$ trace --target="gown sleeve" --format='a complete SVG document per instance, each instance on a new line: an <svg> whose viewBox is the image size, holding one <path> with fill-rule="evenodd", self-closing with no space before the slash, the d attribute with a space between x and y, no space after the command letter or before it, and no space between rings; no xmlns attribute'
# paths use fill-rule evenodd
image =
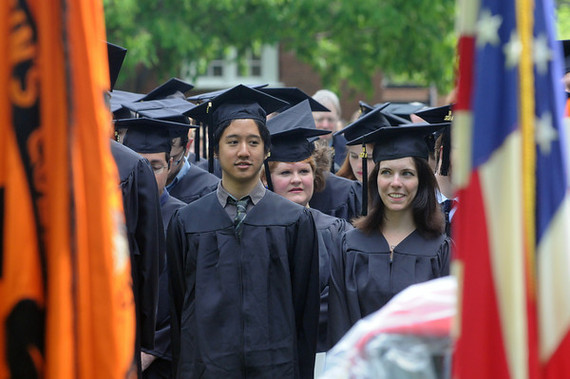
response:
<svg viewBox="0 0 570 379"><path fill-rule="evenodd" d="M184 256L186 249L186 241L183 223L181 219L179 210L177 210L171 219L167 231L167 252L170 304L170 326L173 369L175 372L179 361L180 351L180 322L182 314L185 293L184 260Z"/></svg>
<svg viewBox="0 0 570 379"><path fill-rule="evenodd" d="M137 226L135 232L135 238L137 242L139 254L135 255L135 265L138 271L139 282L135 284L140 304L139 309L141 332L141 347L152 349L154 345L154 334L156 318L156 312L158 301L158 285L159 273L164 265L165 244L161 213L157 187L155 178L146 161L142 160L138 164L136 177L137 197L136 205L138 209L137 216Z"/></svg>
<svg viewBox="0 0 570 379"><path fill-rule="evenodd" d="M312 377L314 368L314 362L316 351L320 298L319 283L318 239L315 224L312 216L308 210L304 210L298 222L296 239L293 246L294 257L291 266L294 311L297 328L297 350L299 361L300 377Z"/></svg>
<svg viewBox="0 0 570 379"><path fill-rule="evenodd" d="M352 324L346 294L345 272L346 268L346 235L343 235L339 243L339 248L334 251L330 256L330 271L329 288L328 311L328 346L332 347L339 341L350 328Z"/></svg>

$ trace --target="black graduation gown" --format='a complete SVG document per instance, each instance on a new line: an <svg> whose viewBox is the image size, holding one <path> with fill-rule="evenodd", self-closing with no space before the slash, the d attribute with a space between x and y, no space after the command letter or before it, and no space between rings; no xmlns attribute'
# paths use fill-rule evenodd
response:
<svg viewBox="0 0 570 379"><path fill-rule="evenodd" d="M332 346L360 319L379 309L389 301L394 295L413 284L444 276L449 274L450 240L445 234L433 239L425 239L417 230L413 232L395 247L392 262L390 262L390 248L382 233L366 234L356 228L343 235L340 255L331 255L331 271L329 301L329 324L328 335Z"/></svg>
<svg viewBox="0 0 570 379"><path fill-rule="evenodd" d="M346 157L347 153L346 143L347 141L343 134L340 134L333 137L334 159L335 166L341 167Z"/></svg>
<svg viewBox="0 0 570 379"><path fill-rule="evenodd" d="M440 204L443 214L444 212L444 217L446 225L445 230L446 234L450 237L452 237L451 221L452 217L451 213L453 208L454 208L456 201L457 200L452 199L448 199L446 200L441 202Z"/></svg>
<svg viewBox="0 0 570 379"><path fill-rule="evenodd" d="M206 158L200 157L198 161L196 161L196 154L192 152L189 152L187 156L187 160L192 164L198 164L198 165L200 168L199 163L203 162L207 162Z"/></svg>
<svg viewBox="0 0 570 379"><path fill-rule="evenodd" d="M170 196L172 196L188 204L216 190L219 180L217 177L201 169L191 162L189 171L181 179L175 186L169 189Z"/></svg>
<svg viewBox="0 0 570 379"><path fill-rule="evenodd" d="M317 352L326 352L329 348L327 338L328 300L329 290L330 266L330 254L338 255L341 238L344 232L353 229L352 225L345 220L327 215L315 209L310 208L318 232L319 252L320 305Z"/></svg>
<svg viewBox="0 0 570 379"><path fill-rule="evenodd" d="M170 195L166 189L165 189L163 194L164 200L161 197L161 212L165 235L166 235L167 228L170 221L176 210L186 205L184 202Z"/></svg>
<svg viewBox="0 0 570 379"><path fill-rule="evenodd" d="M267 190L265 196L246 214L240 241L235 237L233 222L220 204L216 193L211 193L181 209L174 215L168 229L167 248L171 282L173 359L179 378L203 377L208 378L310 378L313 374L319 312L318 241L313 219L308 210Z"/></svg>
<svg viewBox="0 0 570 379"><path fill-rule="evenodd" d="M214 158L213 163L213 175L221 179L222 175L222 172L221 167L219 163L219 160ZM197 165L197 166L206 171L208 171L208 161L209 160L205 159L195 164Z"/></svg>
<svg viewBox="0 0 570 379"><path fill-rule="evenodd" d="M122 193L128 242L130 250L134 297L136 307L137 339L142 347L149 349L154 348L154 335L158 294L158 285L159 271L164 263L165 242L156 180L147 160L125 146L111 140L111 150L119 171L120 185Z"/></svg>
<svg viewBox="0 0 570 379"><path fill-rule="evenodd" d="M362 187L360 182L337 176L333 174L328 174L326 181L326 186L324 190L320 192L315 192L310 202L311 207L316 209L324 213L335 217L342 218L350 222L354 218L360 216L362 203Z"/></svg>
<svg viewBox="0 0 570 379"><path fill-rule="evenodd" d="M142 349L147 353L157 357L143 373L143 379L173 378L172 363L170 328L170 305L168 285L169 280L167 267L164 268L159 277L159 295L156 321L155 340L155 348L151 350ZM163 224L165 233L170 220L176 210L186 205L185 203L169 195L166 189L160 199Z"/></svg>

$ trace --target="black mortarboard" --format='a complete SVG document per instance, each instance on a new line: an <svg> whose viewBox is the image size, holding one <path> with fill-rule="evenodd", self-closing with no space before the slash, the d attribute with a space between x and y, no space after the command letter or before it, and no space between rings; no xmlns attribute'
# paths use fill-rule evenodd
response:
<svg viewBox="0 0 570 379"><path fill-rule="evenodd" d="M216 128L222 123L228 121L238 119L252 119L266 124L266 115L279 109L288 104L279 99L252 88L242 85L238 85L226 91L205 103L199 105L184 114L196 120L207 124Z"/></svg>
<svg viewBox="0 0 570 379"><path fill-rule="evenodd" d="M141 102L137 101L128 103L123 103L123 106L135 112L158 110L166 109L167 111L174 110L179 113L183 113L195 107L195 105L189 102L182 98L166 98L162 99Z"/></svg>
<svg viewBox="0 0 570 379"><path fill-rule="evenodd" d="M386 108L384 113L389 113L399 117L407 120L411 120L410 115L416 112L421 109L425 108L425 104L416 102L410 103L390 103L388 107Z"/></svg>
<svg viewBox="0 0 570 379"><path fill-rule="evenodd" d="M363 101L359 101L359 106L360 116L358 117L361 117L374 109L374 107L367 103Z"/></svg>
<svg viewBox="0 0 570 379"><path fill-rule="evenodd" d="M454 104L449 104L444 106L430 108L417 112L416 115L431 124L445 123L449 123L448 126L437 131L432 134L433 146L429 146L433 149L435 149L435 140L442 134L442 142L443 150L441 156L441 165L439 169L439 174L447 177L450 164L451 146L451 135L450 130L451 122L453 119L453 115L452 108Z"/></svg>
<svg viewBox="0 0 570 379"><path fill-rule="evenodd" d="M385 160L391 160L406 157L419 157L427 160L429 150L425 138L435 131L447 126L449 123L434 124L420 123L408 124L395 127L387 127L381 128L358 139L359 143L374 143L373 159L375 163Z"/></svg>
<svg viewBox="0 0 570 379"><path fill-rule="evenodd" d="M196 159L199 160L199 144L200 140L199 125L191 125L188 117L182 114L196 106L184 99L176 98L170 98L172 99L153 100L145 102L138 102L124 105L125 107L132 110L137 113L142 117L164 120L186 125L183 127L170 126L171 138L187 137L189 128L196 128L197 132L196 147Z"/></svg>
<svg viewBox="0 0 570 379"><path fill-rule="evenodd" d="M330 133L330 131L316 129L308 99L303 101L270 119L267 124L271 137L271 153L268 161L293 162L298 162L310 157L314 149L313 144L307 139L313 137Z"/></svg>
<svg viewBox="0 0 570 379"><path fill-rule="evenodd" d="M344 133L348 146L362 143L362 152L360 156L362 160L362 189L363 193L362 200L362 215L367 215L368 199L366 194L368 182L368 160L369 154L366 148L366 144L356 140L361 137L370 133L382 127L389 127L390 123L383 111L390 103L387 103L373 107L363 102L359 102L360 108L362 113L358 119L334 135Z"/></svg>
<svg viewBox="0 0 570 379"><path fill-rule="evenodd" d="M170 153L171 149L172 132L172 128L186 128L188 131L187 125L168 121L145 118L134 118L115 121L115 127L127 128L127 132L123 140L124 145L139 153L155 153L166 152Z"/></svg>
<svg viewBox="0 0 570 379"><path fill-rule="evenodd" d="M334 134L335 136L343 133L347 141L347 145L354 145L359 143L352 143L352 141L369 133L381 127L391 126L389 122L381 111L390 103L387 103L383 105L375 108L373 108L353 122Z"/></svg>
<svg viewBox="0 0 570 379"><path fill-rule="evenodd" d="M195 87L193 85L182 80L177 78L172 78L152 90L138 101L147 101L154 100L163 99L178 92L183 94L188 91Z"/></svg>
<svg viewBox="0 0 570 379"><path fill-rule="evenodd" d="M431 124L449 123L447 127L433 133L432 135L430 148L435 151L435 140L442 134L442 140L441 144L443 148L440 159L441 159L441 165L439 169L439 175L447 176L449 169L449 164L451 157L451 121L453 121L453 104L449 104L443 106L430 108L417 112L416 115Z"/></svg>
<svg viewBox="0 0 570 379"><path fill-rule="evenodd" d="M427 122L431 124L447 122L451 122L453 118L452 108L453 104L443 106L430 108L421 110L416 112L415 114Z"/></svg>
<svg viewBox="0 0 570 379"><path fill-rule="evenodd" d="M401 117L395 114L387 112L385 109L381 111L385 118L386 117L391 126L395 126L412 123L411 122L411 120L407 118Z"/></svg>
<svg viewBox="0 0 570 379"><path fill-rule="evenodd" d="M126 91L119 90L115 90L110 92L111 96L110 101L110 109L115 120L120 119L127 119L135 117L131 110L130 110L123 105L129 103L136 101L145 95Z"/></svg>
<svg viewBox="0 0 570 379"><path fill-rule="evenodd" d="M228 91L230 89L220 89L222 90L218 90L200 94L188 97L187 100L196 102L200 104L204 102L212 99ZM259 89L258 90L267 86L267 84L264 84L260 85L244 85L247 87L255 89Z"/></svg>
<svg viewBox="0 0 570 379"><path fill-rule="evenodd" d="M259 90L263 92L280 99L289 103L289 104L278 110L278 112L282 112L305 100L309 101L311 111L316 112L330 112L330 110L307 94L301 90L295 87L284 87L282 88L264 88Z"/></svg>
<svg viewBox="0 0 570 379"><path fill-rule="evenodd" d="M566 73L570 72L570 40L563 40L561 41L563 48L565 73Z"/></svg>
<svg viewBox="0 0 570 379"><path fill-rule="evenodd" d="M123 62L127 52L127 49L117 45L107 42L108 62L109 66L110 82L110 89L112 92L117 79Z"/></svg>

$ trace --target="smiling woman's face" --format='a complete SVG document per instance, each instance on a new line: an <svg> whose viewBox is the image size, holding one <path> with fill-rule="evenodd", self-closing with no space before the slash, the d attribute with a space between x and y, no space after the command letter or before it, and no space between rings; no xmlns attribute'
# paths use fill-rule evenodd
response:
<svg viewBox="0 0 570 379"><path fill-rule="evenodd" d="M407 157L393 160L381 161L377 180L379 195L386 208L386 212L412 212L412 203L417 193L419 183L417 171L413 158Z"/></svg>
<svg viewBox="0 0 570 379"><path fill-rule="evenodd" d="M278 162L275 168L271 172L271 178L274 192L302 206L306 206L312 197L314 189L314 174L311 165L307 162L296 162L292 163Z"/></svg>

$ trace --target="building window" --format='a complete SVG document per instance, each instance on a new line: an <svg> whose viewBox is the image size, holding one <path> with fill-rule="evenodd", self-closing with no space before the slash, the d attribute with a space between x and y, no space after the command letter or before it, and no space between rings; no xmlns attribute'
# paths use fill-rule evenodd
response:
<svg viewBox="0 0 570 379"><path fill-rule="evenodd" d="M283 85L279 82L278 71L278 45L270 46L265 44L257 55L251 51L247 51L244 56L238 57L236 49L229 49L229 53L225 56L210 62L204 75L195 75L196 69L195 65L189 65L184 71L181 76L194 84L197 89L213 89L233 87L238 84L246 84L251 85L268 84L272 86L278 86Z"/></svg>

